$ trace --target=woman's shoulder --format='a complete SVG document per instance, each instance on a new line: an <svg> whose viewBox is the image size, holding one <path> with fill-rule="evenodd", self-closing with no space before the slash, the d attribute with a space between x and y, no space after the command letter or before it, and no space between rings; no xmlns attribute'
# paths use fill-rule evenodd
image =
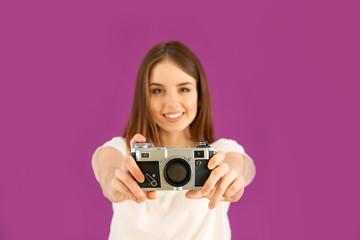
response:
<svg viewBox="0 0 360 240"><path fill-rule="evenodd" d="M126 155L128 151L127 147L126 140L125 138L120 136L115 136L117 137L114 137L110 140L108 141L103 144L103 147L108 146L113 147L120 151L123 155Z"/></svg>
<svg viewBox="0 0 360 240"><path fill-rule="evenodd" d="M234 152L236 152L245 153L244 149L236 140L224 138L221 138L210 144L210 146L214 148L215 151Z"/></svg>

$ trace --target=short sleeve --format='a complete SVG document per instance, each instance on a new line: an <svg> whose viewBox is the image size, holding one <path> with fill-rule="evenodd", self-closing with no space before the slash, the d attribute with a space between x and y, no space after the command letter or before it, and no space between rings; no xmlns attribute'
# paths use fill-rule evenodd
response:
<svg viewBox="0 0 360 240"><path fill-rule="evenodd" d="M105 143L104 143L102 147L110 146L115 148L120 151L123 155L127 155L128 154L126 142L125 138L121 137L114 137L109 141Z"/></svg>
<svg viewBox="0 0 360 240"><path fill-rule="evenodd" d="M214 151L222 151L226 153L229 152L238 152L244 154L245 154L244 148L235 141L230 139L221 138L210 145L216 150Z"/></svg>

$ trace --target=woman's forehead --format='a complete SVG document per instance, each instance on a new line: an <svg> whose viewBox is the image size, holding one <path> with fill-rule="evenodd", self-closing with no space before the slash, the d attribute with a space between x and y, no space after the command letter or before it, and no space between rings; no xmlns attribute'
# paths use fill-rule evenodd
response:
<svg viewBox="0 0 360 240"><path fill-rule="evenodd" d="M196 85L196 80L191 76L185 72L172 61L170 60L165 60L160 62L153 66L153 67L150 74L150 83L155 83L167 86L174 85L178 85L187 82Z"/></svg>

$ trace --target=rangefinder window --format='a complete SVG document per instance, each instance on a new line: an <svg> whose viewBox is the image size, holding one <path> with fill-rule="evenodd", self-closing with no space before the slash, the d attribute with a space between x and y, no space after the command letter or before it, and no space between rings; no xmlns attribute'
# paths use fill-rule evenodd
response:
<svg viewBox="0 0 360 240"><path fill-rule="evenodd" d="M194 158L204 158L204 151L194 151Z"/></svg>
<svg viewBox="0 0 360 240"><path fill-rule="evenodd" d="M150 154L146 152L142 152L144 153L141 153L141 158L149 158L150 156Z"/></svg>

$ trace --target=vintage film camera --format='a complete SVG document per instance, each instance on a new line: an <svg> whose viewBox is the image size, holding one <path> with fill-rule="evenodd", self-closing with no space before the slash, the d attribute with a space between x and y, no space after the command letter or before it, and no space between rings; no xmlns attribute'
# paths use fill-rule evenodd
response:
<svg viewBox="0 0 360 240"><path fill-rule="evenodd" d="M216 153L213 148L209 147L207 141L200 141L198 147L194 148L187 147L183 148L150 147L150 143L134 143L131 152L132 155L145 177L145 181L138 184L144 191L167 190L200 190L209 176L211 171L207 167L209 159Z"/></svg>

